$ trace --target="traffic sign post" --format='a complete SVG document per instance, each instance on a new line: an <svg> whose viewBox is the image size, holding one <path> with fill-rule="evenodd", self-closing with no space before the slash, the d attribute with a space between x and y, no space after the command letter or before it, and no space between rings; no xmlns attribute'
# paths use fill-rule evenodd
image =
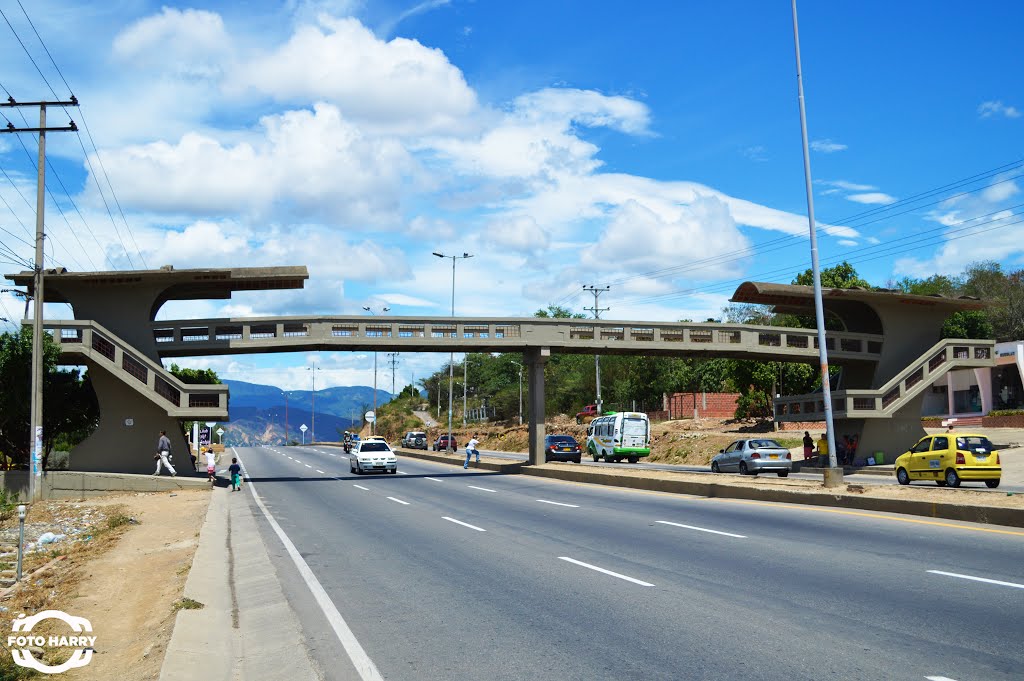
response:
<svg viewBox="0 0 1024 681"><path fill-rule="evenodd" d="M302 424L300 427L300 431L302 432L302 443L304 446L304 439L305 433L308 429L306 425Z"/></svg>

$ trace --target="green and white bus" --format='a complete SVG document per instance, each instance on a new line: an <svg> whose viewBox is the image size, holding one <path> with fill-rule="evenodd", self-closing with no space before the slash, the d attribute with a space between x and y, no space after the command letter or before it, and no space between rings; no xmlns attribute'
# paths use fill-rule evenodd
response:
<svg viewBox="0 0 1024 681"><path fill-rule="evenodd" d="M620 412L595 418L588 427L587 450L595 463L602 458L607 462L619 462L624 459L634 464L642 457L650 455L650 427L647 415L641 412Z"/></svg>

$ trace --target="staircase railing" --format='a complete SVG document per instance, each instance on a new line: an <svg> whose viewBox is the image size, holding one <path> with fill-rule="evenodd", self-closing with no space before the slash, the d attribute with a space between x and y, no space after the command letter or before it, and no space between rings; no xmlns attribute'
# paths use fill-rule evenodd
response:
<svg viewBox="0 0 1024 681"><path fill-rule="evenodd" d="M53 336L65 355L82 357L107 371L163 409L172 417L196 420L226 420L228 416L228 389L226 385L188 384L181 381L156 362L147 357L95 321L87 320L46 320L44 326Z"/></svg>
<svg viewBox="0 0 1024 681"><path fill-rule="evenodd" d="M946 373L956 369L992 367L995 363L994 340L942 339L878 389L856 389L832 391L833 416L837 418L887 418ZM825 414L823 396L819 393L781 397L774 400L776 421L823 421Z"/></svg>

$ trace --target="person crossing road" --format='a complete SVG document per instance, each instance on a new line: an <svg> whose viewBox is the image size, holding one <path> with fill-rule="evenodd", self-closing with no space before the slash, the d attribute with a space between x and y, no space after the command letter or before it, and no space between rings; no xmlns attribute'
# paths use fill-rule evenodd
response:
<svg viewBox="0 0 1024 681"><path fill-rule="evenodd" d="M464 469L468 469L470 461L472 455L475 454L476 458L476 463L480 464L480 454L477 448L479 442L475 433L466 446L466 459L464 465Z"/></svg>

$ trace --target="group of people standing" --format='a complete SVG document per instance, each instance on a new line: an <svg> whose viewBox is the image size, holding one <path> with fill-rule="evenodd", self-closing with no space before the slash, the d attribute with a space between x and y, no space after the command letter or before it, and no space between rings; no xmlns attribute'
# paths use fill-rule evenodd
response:
<svg viewBox="0 0 1024 681"><path fill-rule="evenodd" d="M171 463L172 456L170 440L167 435L166 431L160 431L160 436L158 440L157 451L154 457L156 461L156 470L153 475L158 477L165 466L173 478L177 472ZM216 481L216 466L217 462L216 455L212 447L207 447L204 453L208 481L212 483ZM236 457L232 457L232 464L227 468L231 477L232 491L238 491L241 487L241 467ZM197 456L189 450L194 471L198 472L197 461Z"/></svg>
<svg viewBox="0 0 1024 681"><path fill-rule="evenodd" d="M842 441L837 441L836 446L837 450L836 456L838 465L852 465L855 460L859 439L857 434L843 436ZM815 455L815 445L817 445L817 454L821 459L822 465L826 463L829 453L827 433L822 433L816 444L807 430L803 438L804 460L812 459Z"/></svg>

